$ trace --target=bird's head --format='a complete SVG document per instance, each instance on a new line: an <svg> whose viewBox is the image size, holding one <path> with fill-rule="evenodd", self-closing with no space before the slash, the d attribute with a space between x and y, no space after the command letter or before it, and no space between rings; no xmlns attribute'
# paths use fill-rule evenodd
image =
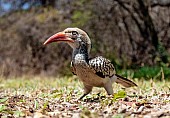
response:
<svg viewBox="0 0 170 118"><path fill-rule="evenodd" d="M66 42L68 44L74 49L78 48L83 44L87 46L88 52L90 52L91 46L91 41L89 37L86 32L85 32L82 30L78 28L66 28L68 29L63 30L65 31L59 32L53 35L44 42L44 45L46 45L53 42Z"/></svg>

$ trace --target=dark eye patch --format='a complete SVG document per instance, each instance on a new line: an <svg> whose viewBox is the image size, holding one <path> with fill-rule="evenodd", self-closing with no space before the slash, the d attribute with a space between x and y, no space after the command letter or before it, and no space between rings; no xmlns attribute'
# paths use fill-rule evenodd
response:
<svg viewBox="0 0 170 118"><path fill-rule="evenodd" d="M72 35L78 35L78 32L76 31L72 31Z"/></svg>

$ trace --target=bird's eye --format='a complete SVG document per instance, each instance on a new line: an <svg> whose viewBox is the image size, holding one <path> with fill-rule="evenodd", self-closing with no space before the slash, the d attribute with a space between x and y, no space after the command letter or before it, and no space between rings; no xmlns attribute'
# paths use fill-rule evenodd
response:
<svg viewBox="0 0 170 118"><path fill-rule="evenodd" d="M76 36L77 34L78 36L78 32L76 31L72 31L72 35Z"/></svg>

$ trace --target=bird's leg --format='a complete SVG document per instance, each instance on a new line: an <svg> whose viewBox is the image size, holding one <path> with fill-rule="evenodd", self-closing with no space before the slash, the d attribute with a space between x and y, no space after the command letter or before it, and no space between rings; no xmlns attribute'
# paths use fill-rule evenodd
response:
<svg viewBox="0 0 170 118"><path fill-rule="evenodd" d="M93 87L88 85L85 85L84 83L84 94L78 99L80 100L84 98L85 96L91 92Z"/></svg>
<svg viewBox="0 0 170 118"><path fill-rule="evenodd" d="M106 90L108 95L113 95L113 92L112 83L113 82L109 81L104 85L105 90Z"/></svg>

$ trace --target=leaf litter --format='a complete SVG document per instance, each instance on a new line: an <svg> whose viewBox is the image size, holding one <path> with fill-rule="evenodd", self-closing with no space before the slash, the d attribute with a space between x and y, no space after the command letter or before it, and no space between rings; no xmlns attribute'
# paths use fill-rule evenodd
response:
<svg viewBox="0 0 170 118"><path fill-rule="evenodd" d="M41 117L46 118L56 117L58 118L65 117L69 117L80 118L78 117L87 118L92 118L97 117L106 118L115 117L113 118L132 117L138 118L142 117L147 118L170 117L170 82L163 82L157 81L153 82L147 81L136 81L138 87L126 89L119 85L113 83L114 95L109 97L102 88L94 88L92 93L88 95L82 100L77 99L83 94L82 85L75 77L69 78L63 78L59 79L55 78L35 77L31 79L27 79L23 78L7 79L2 79L0 85L0 117L32 117L37 118Z"/></svg>

